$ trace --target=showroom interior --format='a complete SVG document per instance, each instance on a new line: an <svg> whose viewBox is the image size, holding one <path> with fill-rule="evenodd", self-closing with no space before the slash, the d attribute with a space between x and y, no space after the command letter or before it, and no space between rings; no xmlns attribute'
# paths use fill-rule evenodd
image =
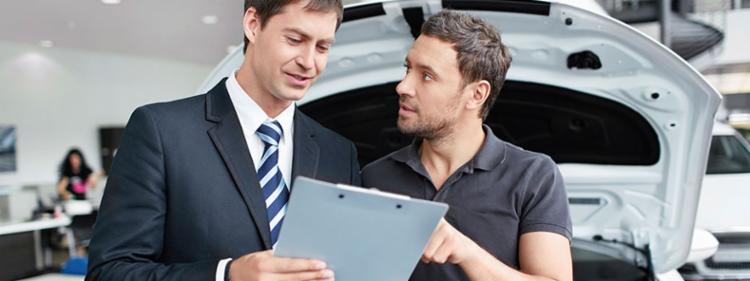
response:
<svg viewBox="0 0 750 281"><path fill-rule="evenodd" d="M564 180L571 183L568 201L573 212L573 265L575 280L750 280L750 94L750 0L560 0L554 1L488 0L484 1L436 0L372 1L343 0L344 22L330 51L328 71L297 107L324 126L352 140L358 146L360 167L414 141L394 131L393 115L386 128L372 128L377 122L347 126L342 119L364 122L399 101L394 92L398 79L384 78L370 84L355 83L349 90L333 82L368 78L368 71L346 78L347 69L366 68L402 71L403 57L388 58L387 54L406 54L407 48L391 52L387 44L414 35L416 24L443 8L453 8L492 18L504 36L502 14L513 20L526 7L544 7L550 19L543 24L567 28L565 35L545 34L543 28L528 26L533 35L523 36L523 25L508 23L508 45L520 64L516 74L511 63L508 80L487 123L508 130L497 134L500 138L530 150L548 154L560 165ZM113 0L57 1L38 0L12 0L0 2L0 280L84 280L87 271L89 243L118 148L132 113L140 106L202 95L240 64L243 45L243 0L163 0L159 1ZM689 79L680 73L689 73L692 85L708 85L682 97L665 85L630 91L627 86L590 86L597 81L640 82ZM574 72L581 81L570 81L570 86L523 80L529 69L544 68L545 62L523 64L534 59L560 62L561 69L548 68L549 82ZM622 178L622 192L588 190L597 177L583 179L581 165L605 166L599 179ZM587 64L574 59L583 49L568 48L567 38L590 36L580 40L612 42L613 49L601 48ZM596 232L605 215L633 229L616 231L634 237L628 243L607 238L607 230ZM391 32L400 35L365 45L368 34L355 34L370 20L383 25L372 25L372 37ZM655 72L659 62L636 58L665 57L682 67L679 73ZM633 248L636 254L587 251L595 243L608 243L614 249ZM675 171L683 162L701 166L702 174L690 175ZM534 142L536 125L558 135ZM671 236L690 238L680 246L658 245ZM620 93L582 98L573 96L587 90ZM562 125L554 124L554 117L567 114L582 116ZM689 194L665 189L673 185L690 185ZM362 58L345 52L358 48L386 49L363 51ZM650 46L654 54L623 46ZM545 44L531 48L532 41L547 36ZM666 190L643 191L652 182ZM611 146L618 152L581 148ZM70 169L86 171L85 176L69 176ZM67 188L82 189L82 197L66 192ZM688 99L705 93L707 103ZM534 98L524 98L523 93L545 92ZM584 26L595 19L603 20L601 26ZM327 96L326 90L352 95ZM647 203L625 202L638 196ZM643 176L648 179L630 182L627 178ZM691 118L704 120L700 125L687 122ZM625 33L643 44L629 43ZM610 25L619 32L605 36ZM546 50L562 50L561 58ZM398 106L383 111L396 114ZM651 244L639 242L650 236ZM634 269L619 266L634 263ZM685 163L684 171L695 170Z"/></svg>

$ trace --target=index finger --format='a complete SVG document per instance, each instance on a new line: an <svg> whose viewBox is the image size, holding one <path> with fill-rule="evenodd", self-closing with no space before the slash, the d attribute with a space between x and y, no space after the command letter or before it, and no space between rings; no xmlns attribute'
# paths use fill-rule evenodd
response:
<svg viewBox="0 0 750 281"><path fill-rule="evenodd" d="M308 271L321 270L325 269L327 265L322 261L314 259L291 258L279 257L273 257L270 261L268 270L271 272L280 273L287 273Z"/></svg>

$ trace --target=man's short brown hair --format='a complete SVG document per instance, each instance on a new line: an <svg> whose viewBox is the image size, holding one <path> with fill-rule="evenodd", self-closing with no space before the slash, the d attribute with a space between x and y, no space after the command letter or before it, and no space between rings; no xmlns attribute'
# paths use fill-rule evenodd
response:
<svg viewBox="0 0 750 281"><path fill-rule="evenodd" d="M260 23L261 30L271 17L281 12L284 6L299 1L306 1L304 0L245 0L244 9L245 13L251 7L255 7ZM310 2L305 7L306 9L318 12L325 12L334 11L337 15L336 31L342 22L343 14L343 6L341 0L306 0ZM249 42L248 38L243 35L244 41L244 48L243 52L246 51Z"/></svg>
<svg viewBox="0 0 750 281"><path fill-rule="evenodd" d="M490 24L478 17L464 13L451 10L444 10L439 13L430 17L423 25L421 31L422 35L433 37L451 44L457 53L457 61L459 70L462 75L463 85L484 79L489 82L491 86L490 93L480 112L480 117L485 119L495 102L504 83L506 74L512 59L509 49L502 42L500 33Z"/></svg>

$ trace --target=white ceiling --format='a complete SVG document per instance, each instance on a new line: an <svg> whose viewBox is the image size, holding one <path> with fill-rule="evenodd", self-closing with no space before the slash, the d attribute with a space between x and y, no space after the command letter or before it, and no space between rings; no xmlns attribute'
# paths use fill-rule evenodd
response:
<svg viewBox="0 0 750 281"><path fill-rule="evenodd" d="M69 48L117 53L177 60L207 65L216 65L227 53L227 47L242 43L241 27L243 0L124 0L118 5L107 5L98 0L1 0L0 5L0 41L39 45L42 40L51 40L54 48ZM201 19L204 15L215 15L218 19L217 23L210 25L204 24Z"/></svg>
<svg viewBox="0 0 750 281"><path fill-rule="evenodd" d="M122 0L118 5L108 5L99 0L0 0L0 41L30 44L41 46L45 40L52 41L53 48L67 48L120 53L177 60L212 66L216 64L225 56L230 45L239 46L242 42L241 22L243 13L244 0ZM204 24L201 19L207 15L217 16L218 21L211 25ZM362 0L343 0L346 5Z"/></svg>

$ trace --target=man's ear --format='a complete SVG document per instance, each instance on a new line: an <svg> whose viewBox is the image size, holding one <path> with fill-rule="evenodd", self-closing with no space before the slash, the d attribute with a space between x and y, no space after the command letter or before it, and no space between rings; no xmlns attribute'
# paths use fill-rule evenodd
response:
<svg viewBox="0 0 750 281"><path fill-rule="evenodd" d="M260 20L257 13L255 7L251 7L246 10L243 21L243 29L246 37L248 38L249 44L254 44L257 32L260 28Z"/></svg>
<svg viewBox="0 0 750 281"><path fill-rule="evenodd" d="M468 85L468 90L470 91L470 95L468 100L466 104L467 109L473 110L476 109L481 109L484 103L488 98L490 94L491 87L490 83L486 80L479 80Z"/></svg>

